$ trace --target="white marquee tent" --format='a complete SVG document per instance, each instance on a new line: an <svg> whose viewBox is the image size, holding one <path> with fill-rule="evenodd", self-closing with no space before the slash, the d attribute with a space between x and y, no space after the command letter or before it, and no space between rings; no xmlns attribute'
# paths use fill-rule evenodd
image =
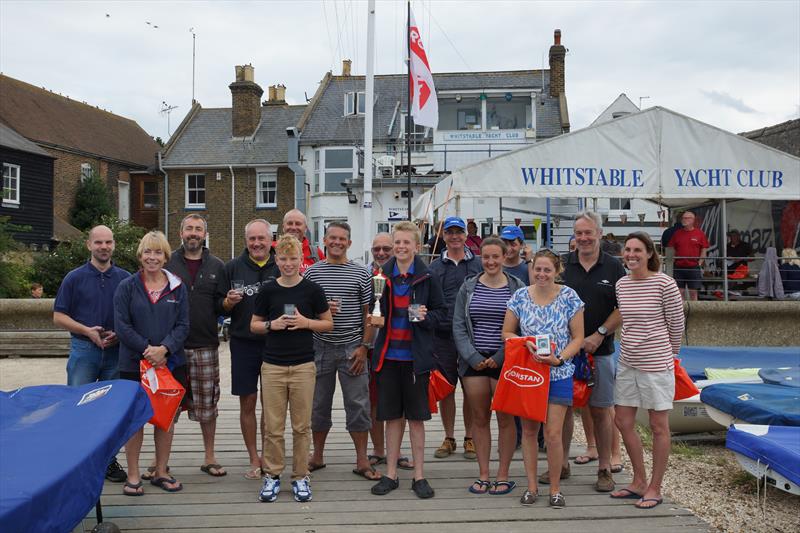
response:
<svg viewBox="0 0 800 533"><path fill-rule="evenodd" d="M785 153L661 107L656 107L544 141L458 170L418 198L413 207L413 219L432 220L434 211L459 214L459 198L624 198L648 199L664 205L689 205L707 200L746 199L775 200L800 200L800 159Z"/></svg>

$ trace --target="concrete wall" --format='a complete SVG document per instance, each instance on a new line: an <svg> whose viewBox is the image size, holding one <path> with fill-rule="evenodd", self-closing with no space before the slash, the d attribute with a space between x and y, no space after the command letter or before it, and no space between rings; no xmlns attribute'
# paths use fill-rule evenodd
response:
<svg viewBox="0 0 800 533"><path fill-rule="evenodd" d="M687 324L684 342L688 345L699 346L800 346L800 336L797 331L800 320L800 301L748 301L734 302L712 301L686 302L685 309Z"/></svg>
<svg viewBox="0 0 800 533"><path fill-rule="evenodd" d="M16 356L31 357L50 357L57 356L66 357L69 352L70 334L64 330L58 328L52 323L54 299L0 299L0 357Z"/></svg>

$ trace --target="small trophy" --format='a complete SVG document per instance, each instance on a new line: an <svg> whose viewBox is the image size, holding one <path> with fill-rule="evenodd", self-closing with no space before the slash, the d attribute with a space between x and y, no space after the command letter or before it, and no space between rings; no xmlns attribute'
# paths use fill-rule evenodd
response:
<svg viewBox="0 0 800 533"><path fill-rule="evenodd" d="M387 281L383 274L382 270L379 270L377 274L372 277L372 282L373 290L375 297L375 302L374 307L372 312L372 316L377 317L381 317L380 304L380 300L385 289L386 283Z"/></svg>

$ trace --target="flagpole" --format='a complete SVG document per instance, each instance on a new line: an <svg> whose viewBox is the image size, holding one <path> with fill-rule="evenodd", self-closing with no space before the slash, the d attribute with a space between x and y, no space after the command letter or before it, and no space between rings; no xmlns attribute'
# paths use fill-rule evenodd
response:
<svg viewBox="0 0 800 533"><path fill-rule="evenodd" d="M411 145L410 141L411 113L411 54L410 27L410 19L411 15L410 0L407 0L407 29L406 33L407 47L407 65L408 87L407 101L406 130L407 173L407 192L408 220L412 221L412 205L411 182Z"/></svg>
<svg viewBox="0 0 800 533"><path fill-rule="evenodd" d="M367 52L366 81L365 93L366 103L365 107L364 158L364 193L362 206L363 218L363 255L365 264L369 265L369 253L373 236L373 150L374 80L374 46L375 0L369 0L368 7Z"/></svg>

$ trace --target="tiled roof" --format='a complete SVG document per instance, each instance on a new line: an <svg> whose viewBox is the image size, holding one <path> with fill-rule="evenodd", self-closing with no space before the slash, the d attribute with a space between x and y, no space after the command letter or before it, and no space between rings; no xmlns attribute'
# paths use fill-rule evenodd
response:
<svg viewBox="0 0 800 533"><path fill-rule="evenodd" d="M24 137L34 142L78 151L142 167L153 165L159 145L134 121L95 107L0 74L0 120L10 126Z"/></svg>
<svg viewBox="0 0 800 533"><path fill-rule="evenodd" d="M342 142L362 142L364 129L363 116L343 116L345 92L364 91L365 80L364 76L332 76L313 107L304 125L300 140L301 144L335 143ZM434 74L434 81L437 91L507 89L541 89L543 94L542 105L537 108L537 129L539 137L550 137L562 134L558 99L548 96L546 90L549 86L549 70ZM407 79L405 75L377 75L375 79L375 105L373 139L379 142L396 138L398 131L399 112L405 112L407 95Z"/></svg>
<svg viewBox="0 0 800 533"><path fill-rule="evenodd" d="M800 157L800 119L795 119L783 123L751 131L740 133L740 135L766 145L783 151L795 156Z"/></svg>
<svg viewBox="0 0 800 533"><path fill-rule="evenodd" d="M306 106L274 105L263 105L262 110L262 118L260 126L252 140L232 139L231 126L231 108L198 109L183 128L176 133L177 138L172 140L163 163L165 167L205 166L212 165L247 165L287 163L287 141L286 128L296 125Z"/></svg>
<svg viewBox="0 0 800 533"><path fill-rule="evenodd" d="M53 158L53 156L37 145L19 134L7 125L0 123L0 146L10 148L16 150Z"/></svg>

